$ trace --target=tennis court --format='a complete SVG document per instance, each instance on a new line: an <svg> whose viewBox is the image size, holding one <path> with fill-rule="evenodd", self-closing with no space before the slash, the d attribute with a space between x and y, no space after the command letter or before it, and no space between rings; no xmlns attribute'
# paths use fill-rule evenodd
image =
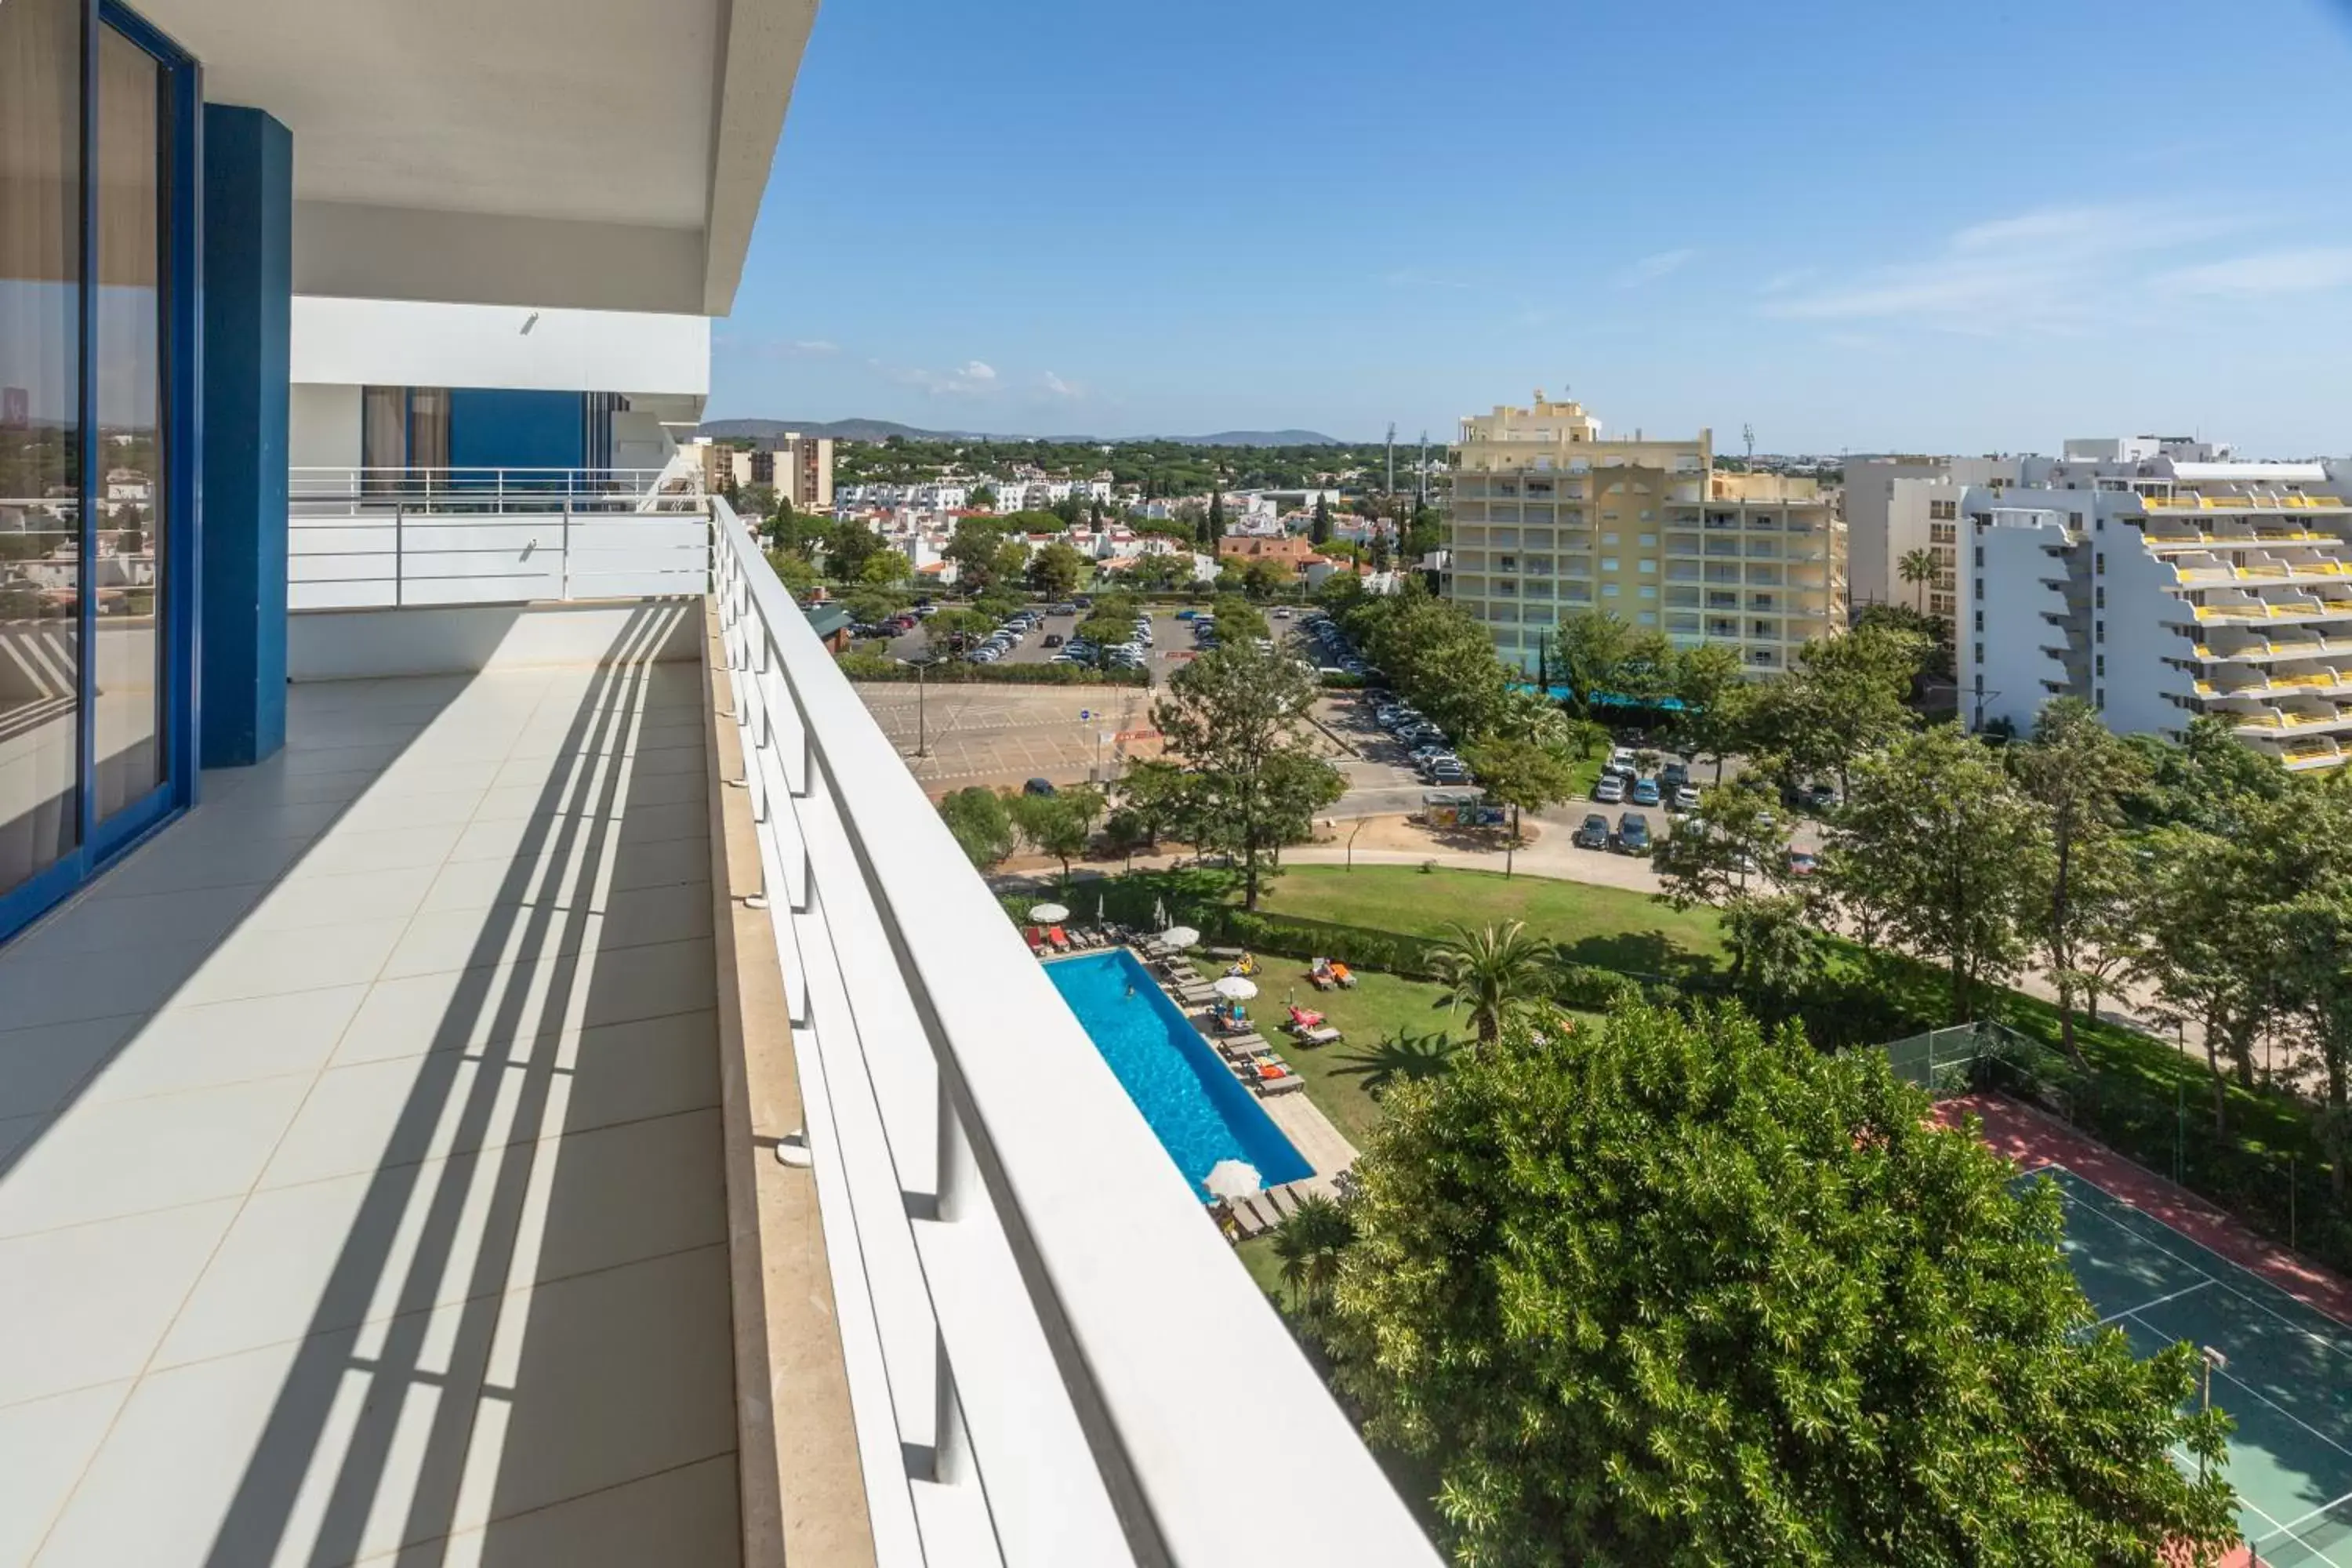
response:
<svg viewBox="0 0 2352 1568"><path fill-rule="evenodd" d="M2239 1494L2242 1529L2258 1563L2276 1568L2352 1568L2352 1330L2062 1164L2051 1163L2019 1175L2020 1184L2048 1176L2061 1187L2065 1201L2067 1260L2103 1324L2120 1326L2144 1356L2180 1339L2221 1352L2227 1365L2211 1375L2211 1400L2237 1423L2229 1441L2229 1478Z"/></svg>

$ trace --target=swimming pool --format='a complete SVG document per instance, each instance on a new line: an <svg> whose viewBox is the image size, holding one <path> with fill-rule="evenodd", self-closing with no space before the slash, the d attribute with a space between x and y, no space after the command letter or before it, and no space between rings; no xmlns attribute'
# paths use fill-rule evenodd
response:
<svg viewBox="0 0 2352 1568"><path fill-rule="evenodd" d="M1312 1175L1313 1170L1131 952L1122 949L1047 963L1046 973L1178 1167L1205 1197L1202 1178L1222 1160L1237 1159L1255 1166L1266 1187Z"/></svg>

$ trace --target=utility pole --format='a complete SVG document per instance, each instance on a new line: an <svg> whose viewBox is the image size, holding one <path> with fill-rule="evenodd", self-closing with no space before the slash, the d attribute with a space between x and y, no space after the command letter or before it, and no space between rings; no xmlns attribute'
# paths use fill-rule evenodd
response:
<svg viewBox="0 0 2352 1568"><path fill-rule="evenodd" d="M1742 431L1748 462L1752 467L1754 446L1754 432L1752 423L1744 422Z"/></svg>
<svg viewBox="0 0 2352 1568"><path fill-rule="evenodd" d="M1419 447L1419 468L1417 482L1416 510L1427 505L1428 496L1428 437L1425 429L1421 433Z"/></svg>
<svg viewBox="0 0 2352 1568"><path fill-rule="evenodd" d="M1386 446L1386 476L1385 493L1391 500L1395 493L1394 478L1394 456L1395 425L1391 421L1387 428Z"/></svg>

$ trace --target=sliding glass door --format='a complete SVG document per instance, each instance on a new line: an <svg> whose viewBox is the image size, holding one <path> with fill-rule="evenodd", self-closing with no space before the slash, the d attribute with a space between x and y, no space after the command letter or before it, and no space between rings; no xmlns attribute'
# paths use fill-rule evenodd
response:
<svg viewBox="0 0 2352 1568"><path fill-rule="evenodd" d="M192 408L194 71L188 59L134 16L93 0L0 0L0 938L8 934L189 797L192 585L182 580L194 489L186 437Z"/></svg>

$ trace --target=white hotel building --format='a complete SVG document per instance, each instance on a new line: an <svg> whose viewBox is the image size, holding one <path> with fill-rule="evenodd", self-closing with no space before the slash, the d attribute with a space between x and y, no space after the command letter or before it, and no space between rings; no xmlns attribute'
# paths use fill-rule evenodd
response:
<svg viewBox="0 0 2352 1568"><path fill-rule="evenodd" d="M2225 450L2186 442L2104 455L2070 442L2067 458L2036 462L2035 482L2021 488L1966 487L1959 491L1963 619L1956 633L1962 711L1978 726L2004 720L2024 731L2049 700L2066 694L2092 702L2116 732L2177 736L2200 712L2230 720L2238 737L2299 770L2342 763L2352 742L2352 510L2345 499L2344 464L2228 461Z"/></svg>

